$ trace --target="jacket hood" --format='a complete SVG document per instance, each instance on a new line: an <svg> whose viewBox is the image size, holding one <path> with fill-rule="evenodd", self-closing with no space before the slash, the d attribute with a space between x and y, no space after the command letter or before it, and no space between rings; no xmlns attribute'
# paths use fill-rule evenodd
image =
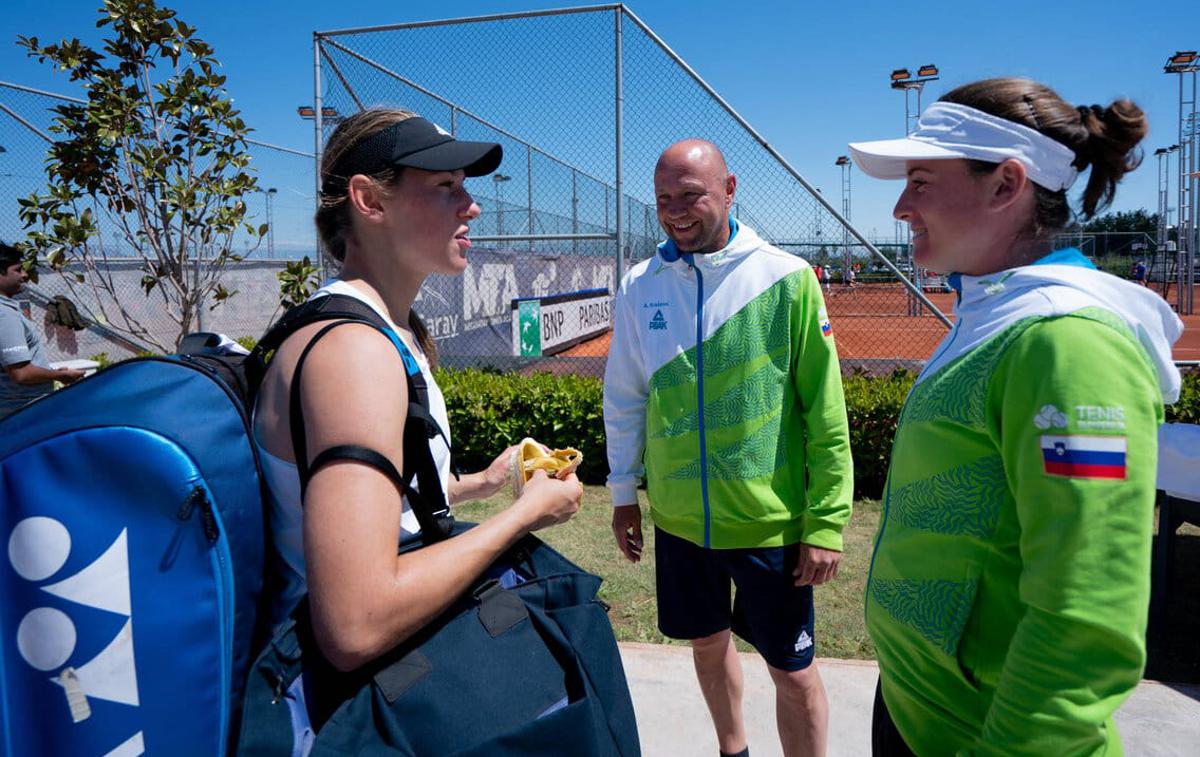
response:
<svg viewBox="0 0 1200 757"><path fill-rule="evenodd" d="M979 277L954 275L951 283L959 290L960 298L954 310L965 313L976 308L986 308L1002 318L1015 311L1003 305L1021 301L1028 297L1046 299L1053 315L1062 315L1090 306L1100 307L1119 316L1136 336L1153 361L1164 400L1168 405L1179 398L1181 377L1172 357L1172 347L1182 333L1184 325L1165 300L1152 290L1098 270L1076 249L1058 250L1034 264Z"/></svg>

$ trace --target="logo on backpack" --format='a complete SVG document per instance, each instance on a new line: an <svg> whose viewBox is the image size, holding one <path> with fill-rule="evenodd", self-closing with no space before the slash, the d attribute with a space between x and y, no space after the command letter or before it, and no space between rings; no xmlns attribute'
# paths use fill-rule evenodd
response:
<svg viewBox="0 0 1200 757"><path fill-rule="evenodd" d="M82 606L123 616L124 623L113 639L91 659L75 667L63 665L75 654L78 633L75 621L64 611L50 606L37 607L26 612L17 628L16 646L25 663L36 670L49 674L48 679L62 688L73 723L78 723L92 716L89 698L137 707L139 700L132 631L127 533L125 528L99 557L74 574L51 583L41 583L54 576L67 562L72 546L70 533L62 522L50 517L34 516L19 521L7 539L9 562L16 574L46 593ZM142 735L139 730L126 744L130 749L142 743Z"/></svg>
<svg viewBox="0 0 1200 757"><path fill-rule="evenodd" d="M658 309L649 324L649 330L666 330L667 326L666 320L661 309Z"/></svg>

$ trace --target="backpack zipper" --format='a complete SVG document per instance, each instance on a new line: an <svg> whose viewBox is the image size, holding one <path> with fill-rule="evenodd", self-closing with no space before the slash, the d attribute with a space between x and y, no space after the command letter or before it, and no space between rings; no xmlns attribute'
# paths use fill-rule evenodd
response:
<svg viewBox="0 0 1200 757"><path fill-rule="evenodd" d="M200 517L205 536L210 545L215 544L219 536L219 531L211 504L203 487L194 487L176 513L177 520L188 521L198 506L200 510Z"/></svg>

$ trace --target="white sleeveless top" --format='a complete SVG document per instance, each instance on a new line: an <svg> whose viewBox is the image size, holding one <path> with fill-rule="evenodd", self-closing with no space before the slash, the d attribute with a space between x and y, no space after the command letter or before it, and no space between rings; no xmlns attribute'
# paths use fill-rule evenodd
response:
<svg viewBox="0 0 1200 757"><path fill-rule="evenodd" d="M307 591L302 535L302 512L299 476L295 464L271 455L255 434L254 440L259 452L270 497L269 527L271 531L274 548L271 560L282 581L281 591L272 599L271 616L272 627L276 627L286 619ZM431 415L447 435L446 441L439 437L430 441L430 447L444 492L448 491L450 469L449 426L444 396L433 378L427 358L418 346L413 353L427 384ZM401 332L382 310L352 286L338 279L331 279L314 294L313 299L333 293L349 296L371 306L397 333ZM402 500L401 538L419 533L420 527L405 496Z"/></svg>

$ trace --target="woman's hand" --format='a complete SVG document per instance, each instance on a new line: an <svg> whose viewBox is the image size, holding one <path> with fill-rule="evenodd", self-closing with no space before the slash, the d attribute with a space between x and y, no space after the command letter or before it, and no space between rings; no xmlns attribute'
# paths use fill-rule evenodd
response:
<svg viewBox="0 0 1200 757"><path fill-rule="evenodd" d="M465 474L457 479L451 477L447 494L450 505L455 505L463 502L488 498L500 491L509 480L512 454L517 450L518 444L505 449L486 469L475 473Z"/></svg>
<svg viewBox="0 0 1200 757"><path fill-rule="evenodd" d="M534 531L566 522L578 512L582 493L582 487L576 475L572 473L562 480L547 476L544 470L536 470L529 481L525 484L522 494L512 505L526 515L529 530Z"/></svg>
<svg viewBox="0 0 1200 757"><path fill-rule="evenodd" d="M509 481L512 455L517 451L519 445L513 445L504 450L489 466L478 474L481 478L481 489L482 493L479 498L486 498L495 494Z"/></svg>

